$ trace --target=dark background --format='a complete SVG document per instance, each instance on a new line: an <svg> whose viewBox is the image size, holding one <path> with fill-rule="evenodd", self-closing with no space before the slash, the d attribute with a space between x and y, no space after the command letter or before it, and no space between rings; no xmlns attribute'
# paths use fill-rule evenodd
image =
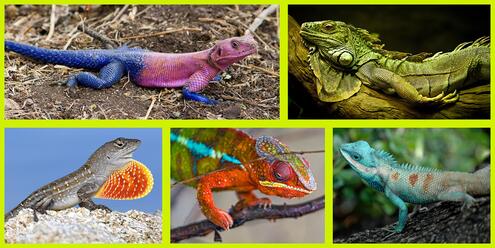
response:
<svg viewBox="0 0 495 248"><path fill-rule="evenodd" d="M359 5L289 5L289 13L299 24L310 21L333 20L342 21L367 30L371 33L378 33L387 50L415 53L426 52L435 53L441 51L445 52L453 50L456 46L463 42L472 41L482 36L490 36L490 5ZM300 83L295 83L295 78L289 75L289 118L322 118L322 110L308 103L312 102L309 95Z"/></svg>

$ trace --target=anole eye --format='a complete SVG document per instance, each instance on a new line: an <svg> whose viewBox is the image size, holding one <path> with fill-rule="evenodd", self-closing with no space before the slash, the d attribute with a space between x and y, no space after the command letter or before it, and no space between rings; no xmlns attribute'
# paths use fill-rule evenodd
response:
<svg viewBox="0 0 495 248"><path fill-rule="evenodd" d="M284 182L288 180L292 174L292 169L289 164L285 162L278 161L273 164L273 174L275 178L279 181Z"/></svg>
<svg viewBox="0 0 495 248"><path fill-rule="evenodd" d="M118 139L114 141L116 142L114 143L118 148L122 148L125 144L123 140L122 139Z"/></svg>

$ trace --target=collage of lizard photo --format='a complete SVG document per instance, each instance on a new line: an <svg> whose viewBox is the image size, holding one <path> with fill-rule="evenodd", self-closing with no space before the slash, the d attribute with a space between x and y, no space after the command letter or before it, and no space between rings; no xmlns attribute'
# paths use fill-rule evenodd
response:
<svg viewBox="0 0 495 248"><path fill-rule="evenodd" d="M7 0L0 2L0 42L4 42L0 107L0 210L0 246L47 247L129 246L148 247L170 246L283 247L352 247L364 244L397 247L412 243L414 247L445 246L460 244L493 247L491 208L491 158L494 122L492 112L490 38L494 25L492 0L446 2L441 0L420 4L411 0L399 3L383 0L367 3L356 0L300 1L296 0L260 1L247 0L135 1L57 1Z"/></svg>

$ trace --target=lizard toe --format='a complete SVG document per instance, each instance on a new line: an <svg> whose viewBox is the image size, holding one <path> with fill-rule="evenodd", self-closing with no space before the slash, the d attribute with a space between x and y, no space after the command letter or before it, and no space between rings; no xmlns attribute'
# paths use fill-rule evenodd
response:
<svg viewBox="0 0 495 248"><path fill-rule="evenodd" d="M234 222L232 217L226 212L220 209L217 209L216 211L212 213L212 216L210 216L210 220L211 222L225 230L229 230L233 223Z"/></svg>

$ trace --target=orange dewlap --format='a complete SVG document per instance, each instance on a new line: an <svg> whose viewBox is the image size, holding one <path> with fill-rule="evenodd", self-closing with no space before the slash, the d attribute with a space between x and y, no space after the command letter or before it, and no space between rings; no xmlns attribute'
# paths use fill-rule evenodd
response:
<svg viewBox="0 0 495 248"><path fill-rule="evenodd" d="M95 197L100 198L120 200L130 200L144 197L152 190L153 184L153 177L149 169L143 164L137 161L133 160L120 169L113 173L95 195Z"/></svg>

